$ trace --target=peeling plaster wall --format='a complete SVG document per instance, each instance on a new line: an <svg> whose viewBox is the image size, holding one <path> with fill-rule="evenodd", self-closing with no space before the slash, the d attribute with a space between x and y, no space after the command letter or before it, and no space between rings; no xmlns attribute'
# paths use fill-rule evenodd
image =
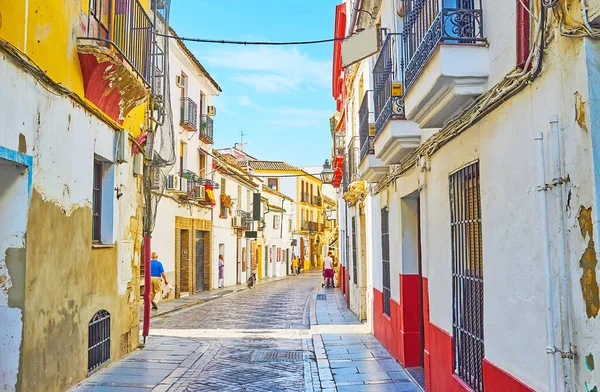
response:
<svg viewBox="0 0 600 392"><path fill-rule="evenodd" d="M36 390L63 391L87 376L88 322L99 309L106 309L111 315L111 361L125 354L138 345L139 257L141 246L141 182L133 177L132 157L127 164L114 164L114 183L122 188L123 196L117 200L116 192L108 190L107 197L112 197L114 207L112 217L114 243L104 248L92 248L91 236L92 177L94 154L113 160L115 131L67 98L53 95L34 82L34 78L0 58L0 74L5 76L0 91L3 125L0 129L0 146L23 152L33 157L32 185L29 208L17 208L13 214L27 213L25 254L11 253L11 260L24 259L26 265L19 283L23 293L23 332L17 390L30 391Z"/></svg>
<svg viewBox="0 0 600 392"><path fill-rule="evenodd" d="M29 202L28 185L28 167L0 158L0 321L0 350L2 354L0 358L0 390L15 390L18 380L20 354L23 325L24 291L25 253L24 253L27 218L27 210Z"/></svg>

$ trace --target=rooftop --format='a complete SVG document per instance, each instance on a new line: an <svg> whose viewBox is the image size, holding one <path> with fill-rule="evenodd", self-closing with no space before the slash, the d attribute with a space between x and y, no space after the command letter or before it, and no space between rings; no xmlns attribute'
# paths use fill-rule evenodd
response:
<svg viewBox="0 0 600 392"><path fill-rule="evenodd" d="M200 62L194 55L187 47L181 39L177 39L177 43L178 45L190 60L197 67L201 74L205 76L214 86L219 92L222 92L222 89ZM170 33L174 36L179 37L172 27L169 27Z"/></svg>
<svg viewBox="0 0 600 392"><path fill-rule="evenodd" d="M248 165L255 170L261 170L282 171L298 171L302 170L297 167L282 161L248 161Z"/></svg>

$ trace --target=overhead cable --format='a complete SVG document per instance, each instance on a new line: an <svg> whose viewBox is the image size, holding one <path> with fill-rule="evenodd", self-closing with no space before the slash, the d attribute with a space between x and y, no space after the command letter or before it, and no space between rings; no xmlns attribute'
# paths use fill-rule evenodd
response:
<svg viewBox="0 0 600 392"><path fill-rule="evenodd" d="M298 41L251 41L229 40L206 39L202 38L196 38L184 37L176 35L172 35L157 33L155 34L162 37L176 39L182 41L186 41L202 43L219 44L244 45L244 46L251 45L274 46L301 45L306 45L326 43L345 40L347 37L342 37L318 40Z"/></svg>

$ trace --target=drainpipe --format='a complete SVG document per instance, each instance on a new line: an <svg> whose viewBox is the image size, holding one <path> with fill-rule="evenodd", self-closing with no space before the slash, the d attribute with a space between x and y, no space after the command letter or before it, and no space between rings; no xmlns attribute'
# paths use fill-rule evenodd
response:
<svg viewBox="0 0 600 392"><path fill-rule="evenodd" d="M545 174L543 133L537 132L536 137L538 176L538 184L537 189L539 193L539 205L541 216L541 224L544 267L546 307L546 332L547 340L546 349L548 356L549 384L550 392L557 392L557 387L556 366L554 328L554 314L552 274L551 269L548 219Z"/></svg>
<svg viewBox="0 0 600 392"><path fill-rule="evenodd" d="M570 321L569 302L567 292L566 242L565 221L563 203L564 180L561 159L561 153L560 132L558 120L558 116L556 115L550 117L550 124L552 133L554 152L554 170L552 183L554 187L555 201L555 205L557 214L558 236L558 256L559 266L560 292L560 312L562 347L561 353L562 359L564 391L571 392L572 388L571 360L573 356L571 352L570 330L569 319Z"/></svg>

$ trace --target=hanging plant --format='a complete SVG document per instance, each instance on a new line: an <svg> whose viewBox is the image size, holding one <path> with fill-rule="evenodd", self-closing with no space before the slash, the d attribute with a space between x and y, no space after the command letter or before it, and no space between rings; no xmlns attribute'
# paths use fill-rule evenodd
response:
<svg viewBox="0 0 600 392"><path fill-rule="evenodd" d="M232 213L231 208L232 210L232 201L231 196L223 194L221 196L221 202L223 206L224 207L228 209L230 215Z"/></svg>

